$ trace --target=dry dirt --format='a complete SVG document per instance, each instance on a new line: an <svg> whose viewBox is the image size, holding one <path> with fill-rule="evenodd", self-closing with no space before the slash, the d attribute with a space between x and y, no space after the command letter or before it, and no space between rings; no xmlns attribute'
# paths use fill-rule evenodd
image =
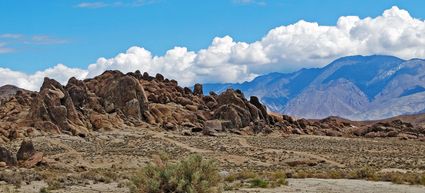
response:
<svg viewBox="0 0 425 193"><path fill-rule="evenodd" d="M157 131L155 128L127 128L127 129L104 132L95 132L90 136L83 138L66 135L41 136L32 138L36 149L44 153L48 161L47 165L38 166L32 169L0 168L0 179L7 177L12 178L22 177L22 183L16 182L21 187L12 185L13 179L6 183L0 181L0 192L39 192L41 188L49 186L53 189L49 192L125 192L129 191L126 184L134 173L150 161L153 155L164 152L174 159L180 159L192 153L196 153L218 160L221 170L231 172L243 170L262 171L284 170L289 176L298 171L313 171L319 173L325 173L331 171L348 171L366 168L372 168L378 171L424 172L425 168L425 142L413 140L384 139L346 138L300 135L292 135L288 136L272 135L243 136L232 134L224 134L214 137L197 135L193 136L184 136L179 133ZM283 188L263 190L259 192L343 192L349 193L359 192L425 192L425 186L398 185L387 182L376 182L360 180L353 180L315 179L289 179L289 185ZM21 140L17 140L9 144L9 148L17 151ZM238 192L258 192L255 188Z"/></svg>

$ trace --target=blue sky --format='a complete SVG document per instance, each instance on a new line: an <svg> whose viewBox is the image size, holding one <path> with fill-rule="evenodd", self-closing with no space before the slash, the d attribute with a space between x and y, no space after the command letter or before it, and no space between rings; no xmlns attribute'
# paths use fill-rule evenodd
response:
<svg viewBox="0 0 425 193"><path fill-rule="evenodd" d="M271 29L278 26L292 24L302 19L307 21L316 22L322 25L334 25L339 17L343 15L356 15L362 18L367 16L374 17L380 15L382 11L396 5L408 11L417 18L425 18L425 1L419 0L403 0L399 1L383 0L362 0L350 1L328 0L272 0L268 1L232 0L212 0L208 1L190 0L155 0L139 2L132 0L91 1L77 0L1 0L0 5L0 34L19 34L21 38L0 38L0 42L4 42L9 50L4 53L0 53L0 66L23 72L30 73L50 67L60 63L73 67L85 68L88 64L95 63L98 57L112 57L132 46L140 46L149 50L155 55L162 55L168 50L176 46L184 46L191 50L197 50L208 47L214 37L229 35L236 41L252 42L260 39ZM93 3L94 7L79 7L82 3Z"/></svg>
<svg viewBox="0 0 425 193"><path fill-rule="evenodd" d="M64 85L71 76L82 79L96 76L106 70L119 70L126 72L138 70L152 74L161 73L169 78L178 80L181 85L189 86L194 83L229 82L239 82L248 81L262 74L273 72L291 72L303 68L322 67L340 57L351 55L367 55L380 54L397 56L403 59L418 58L425 58L425 1L419 0L223 0L80 0L1 0L0 8L0 85L11 84L31 90L38 90L45 76L56 79Z"/></svg>

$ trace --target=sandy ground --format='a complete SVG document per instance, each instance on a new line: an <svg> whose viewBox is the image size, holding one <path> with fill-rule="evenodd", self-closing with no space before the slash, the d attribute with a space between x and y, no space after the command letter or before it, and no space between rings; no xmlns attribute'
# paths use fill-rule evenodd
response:
<svg viewBox="0 0 425 193"><path fill-rule="evenodd" d="M278 193L282 192L289 193L425 193L425 187L419 186L393 184L389 182L376 182L361 180L335 179L319 179L309 178L307 179L288 179L288 186L272 189L244 189L233 191L227 191L224 193ZM117 183L103 184L105 183L99 183L97 184L92 184L85 186L70 186L64 189L51 191L49 192L60 193L125 193L130 191L124 187L119 188ZM46 186L45 182L36 181L28 185L24 185L19 189L15 189L11 185L8 190L4 189L0 189L0 192L11 192L39 193L41 188ZM4 183L1 187L5 187Z"/></svg>
<svg viewBox="0 0 425 193"><path fill-rule="evenodd" d="M31 138L37 150L43 152L46 158L50 160L47 166L42 166L30 169L16 168L0 169L0 177L9 175L22 178L21 188L15 189L13 185L0 181L0 192L39 192L41 188L47 186L47 181L57 183L59 188L49 191L58 193L71 192L79 193L104 192L129 192L123 182L130 177L131 172L136 171L151 161L153 155L163 152L167 153L174 159L180 159L194 153L217 160L222 171L231 172L237 170L273 171L280 170L294 173L298 171L309 170L320 173L335 170L347 171L367 167L386 172L391 171L404 172L408 171L423 172L425 168L425 142L410 140L384 139L349 138L291 135L292 136L269 135L248 136L229 134L225 134L214 137L209 137L195 134L191 136L183 136L179 133L167 132L159 132L152 128L125 129L99 133L95 132L92 136L85 138L63 135L42 136ZM359 180L329 179L310 179L288 179L290 185L280 189L246 190L236 192L326 192L333 193L376 192L380 193L405 192L425 192L425 186L398 185L387 182L376 182ZM16 140L8 146L16 152L21 141Z"/></svg>
<svg viewBox="0 0 425 193"><path fill-rule="evenodd" d="M393 184L389 182L376 182L360 180L334 179L315 179L311 178L309 179L288 179L289 185L285 187L273 189L244 189L236 191L229 191L225 193L278 193L282 192L289 193L425 193L425 187L421 186L401 185L397 184Z"/></svg>

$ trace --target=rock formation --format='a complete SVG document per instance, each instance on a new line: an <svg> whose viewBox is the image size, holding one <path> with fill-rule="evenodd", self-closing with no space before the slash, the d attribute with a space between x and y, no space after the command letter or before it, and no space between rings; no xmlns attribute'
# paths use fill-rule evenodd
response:
<svg viewBox="0 0 425 193"><path fill-rule="evenodd" d="M27 136L40 135L46 133L62 133L84 137L95 131L109 130L136 127L142 127L150 125L169 130L181 131L187 134L196 133L214 136L216 132L257 133L281 132L287 134L308 134L338 136L390 137L423 138L424 132L422 126L394 120L381 122L367 123L361 123L335 118L330 118L319 120L295 119L289 116L268 113L266 107L253 95L248 101L240 90L228 89L218 95L212 92L205 96L201 84L196 84L193 89L180 87L176 80L170 80L157 73L154 78L146 72L142 74L138 71L125 74L118 71L107 71L102 74L91 79L81 80L71 78L65 86L52 79L46 78L39 92L20 91L0 105L0 143Z"/></svg>

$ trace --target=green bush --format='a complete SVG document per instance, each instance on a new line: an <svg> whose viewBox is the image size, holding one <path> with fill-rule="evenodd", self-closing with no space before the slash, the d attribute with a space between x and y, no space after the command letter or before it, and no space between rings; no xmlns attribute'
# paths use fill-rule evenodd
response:
<svg viewBox="0 0 425 193"><path fill-rule="evenodd" d="M269 184L270 183L266 180L258 178L254 178L256 179L253 179L249 181L250 185L250 188L267 188Z"/></svg>
<svg viewBox="0 0 425 193"><path fill-rule="evenodd" d="M154 161L157 163L147 165L133 180L133 182L136 186L136 191L144 193L211 193L220 192L220 178L217 165L214 161L205 159L198 155L192 155L176 163L167 162L169 161L161 159Z"/></svg>
<svg viewBox="0 0 425 193"><path fill-rule="evenodd" d="M44 188L41 188L39 192L42 193L49 193L49 191L46 187L42 187Z"/></svg>

